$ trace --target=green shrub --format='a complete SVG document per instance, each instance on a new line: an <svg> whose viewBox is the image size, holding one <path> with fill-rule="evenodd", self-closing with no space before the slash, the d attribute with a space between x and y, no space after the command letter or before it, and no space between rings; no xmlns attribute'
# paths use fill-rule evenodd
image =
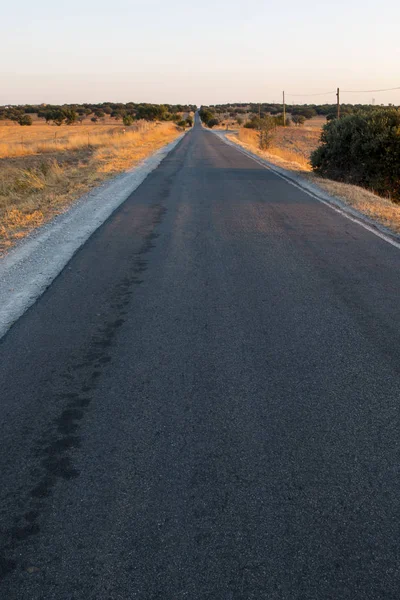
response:
<svg viewBox="0 0 400 600"><path fill-rule="evenodd" d="M262 120L257 117L253 116L251 119L244 124L244 127L248 129L259 129L260 127L261 121Z"/></svg>
<svg viewBox="0 0 400 600"><path fill-rule="evenodd" d="M277 125L277 117L268 116L259 120L259 128L260 132L259 137L259 143L260 149L265 150L269 148L272 142L274 137L274 133Z"/></svg>
<svg viewBox="0 0 400 600"><path fill-rule="evenodd" d="M60 109L61 110L56 110L52 112L51 116L51 120L58 126L61 126L65 119L64 111Z"/></svg>
<svg viewBox="0 0 400 600"><path fill-rule="evenodd" d="M317 115L317 111L313 108L307 107L296 107L292 109L291 110L292 114L295 115L300 115L305 117L305 119L310 119L315 116Z"/></svg>
<svg viewBox="0 0 400 600"><path fill-rule="evenodd" d="M209 122L210 121L215 118L215 114L209 109L203 106L199 112L200 117L203 123L208 126Z"/></svg>
<svg viewBox="0 0 400 600"><path fill-rule="evenodd" d="M331 120L324 126L321 138L321 145L311 154L311 163L314 171L322 176L366 187L382 195L389 195L400 201L400 113L398 109L392 108L384 109L380 108L372 111L360 111L355 114L338 119Z"/></svg>
<svg viewBox="0 0 400 600"><path fill-rule="evenodd" d="M20 115L22 116L18 117L17 122L22 126L31 126L32 124L32 119L30 115L26 114L24 115Z"/></svg>
<svg viewBox="0 0 400 600"><path fill-rule="evenodd" d="M292 121L295 125L300 126L304 124L306 119L307 118L303 115L293 114L291 120L292 118Z"/></svg>
<svg viewBox="0 0 400 600"><path fill-rule="evenodd" d="M208 121L207 125L209 128L213 128L213 127L218 125L219 124L219 120L218 119L214 117Z"/></svg>
<svg viewBox="0 0 400 600"><path fill-rule="evenodd" d="M280 114L273 117L276 126L284 126L284 119L283 114ZM291 125L291 121L290 117L286 116L285 120L286 126L290 126Z"/></svg>
<svg viewBox="0 0 400 600"><path fill-rule="evenodd" d="M134 117L133 116L129 114L125 114L123 117L123 124L126 126L130 126L132 125L134 121Z"/></svg>
<svg viewBox="0 0 400 600"><path fill-rule="evenodd" d="M63 112L65 116L67 126L68 125L70 125L77 121L77 113L75 110L71 109L64 109Z"/></svg>

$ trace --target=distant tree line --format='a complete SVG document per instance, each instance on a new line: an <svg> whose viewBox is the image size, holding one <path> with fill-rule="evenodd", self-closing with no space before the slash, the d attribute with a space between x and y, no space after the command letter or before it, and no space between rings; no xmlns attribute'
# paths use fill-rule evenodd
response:
<svg viewBox="0 0 400 600"><path fill-rule="evenodd" d="M244 116L250 116L250 121L259 117L264 118L267 116L278 116L282 115L283 109L282 103L230 103L222 105L211 105L205 108L213 113L214 117L220 119L226 116L241 121L243 120ZM291 121L296 125L301 125L307 120L319 115L326 116L327 120L337 119L337 108L336 104L310 104L298 105L286 104L286 113L291 116ZM346 116L350 114L354 114L360 111L370 112L387 108L382 106L341 104L340 109L341 116ZM389 107L395 108L390 105Z"/></svg>
<svg viewBox="0 0 400 600"><path fill-rule="evenodd" d="M149 121L167 121L182 122L182 112L195 112L198 108L194 105L181 105L138 103L129 102L125 104L121 103L82 104L50 105L30 105L0 106L0 120L9 120L14 121L24 126L32 125L32 113L47 123L52 123L56 125L80 123L88 117L95 123L107 116L123 123L127 126L138 120L143 119ZM190 119L184 120L185 125L189 125Z"/></svg>

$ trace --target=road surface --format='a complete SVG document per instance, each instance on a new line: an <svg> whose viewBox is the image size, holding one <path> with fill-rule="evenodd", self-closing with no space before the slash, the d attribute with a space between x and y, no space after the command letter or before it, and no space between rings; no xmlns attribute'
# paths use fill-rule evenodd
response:
<svg viewBox="0 0 400 600"><path fill-rule="evenodd" d="M0 600L348 600L399 599L399 545L400 251L296 188L197 125L177 147L79 251L47 291L0 342L0 573Z"/></svg>

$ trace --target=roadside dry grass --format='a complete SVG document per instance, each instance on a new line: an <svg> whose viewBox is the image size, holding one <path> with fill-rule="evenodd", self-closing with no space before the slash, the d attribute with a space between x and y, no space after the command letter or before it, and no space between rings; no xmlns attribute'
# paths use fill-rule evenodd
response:
<svg viewBox="0 0 400 600"><path fill-rule="evenodd" d="M364 188L319 177L313 173L309 162L311 153L318 145L322 124L321 119L313 123L314 119L309 122L311 126L303 127L278 128L271 146L266 152L259 149L258 131L240 128L236 132L226 135L229 139L276 165L296 173L318 186L330 194L340 198L345 203L397 233L400 233L400 205L393 202L389 199L378 196Z"/></svg>
<svg viewBox="0 0 400 600"><path fill-rule="evenodd" d="M320 128L315 128L279 127L275 130L272 143L268 153L288 162L292 162L306 171L311 171L310 156L313 150L318 147L320 135ZM259 142L259 135L257 131L252 129L240 128L237 134L238 140L253 147L258 148Z"/></svg>
<svg viewBox="0 0 400 600"><path fill-rule="evenodd" d="M177 137L182 132L174 123L139 123L132 127L92 125L55 127L46 124L23 128L0 126L0 254L12 246L16 241L44 222L48 220L90 189L105 180L131 167ZM23 144L17 138L24 135Z"/></svg>

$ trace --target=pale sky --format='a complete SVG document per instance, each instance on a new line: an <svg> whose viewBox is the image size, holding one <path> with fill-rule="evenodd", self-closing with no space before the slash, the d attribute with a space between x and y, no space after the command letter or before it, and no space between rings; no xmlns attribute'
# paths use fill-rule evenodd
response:
<svg viewBox="0 0 400 600"><path fill-rule="evenodd" d="M338 0L323 3L307 0L278 2L231 0L193 2L150 0L139 2L135 0L70 0L64 3L51 0L9 0L2 4L0 26L0 104L98 102L102 101L212 104L230 102L280 102L282 90L286 90L288 102L335 103L335 95L296 97L289 95L334 91L338 85L343 90L363 90L400 87L400 2L396 0ZM342 92L341 102L389 103L400 104L400 90L390 92L358 94Z"/></svg>

